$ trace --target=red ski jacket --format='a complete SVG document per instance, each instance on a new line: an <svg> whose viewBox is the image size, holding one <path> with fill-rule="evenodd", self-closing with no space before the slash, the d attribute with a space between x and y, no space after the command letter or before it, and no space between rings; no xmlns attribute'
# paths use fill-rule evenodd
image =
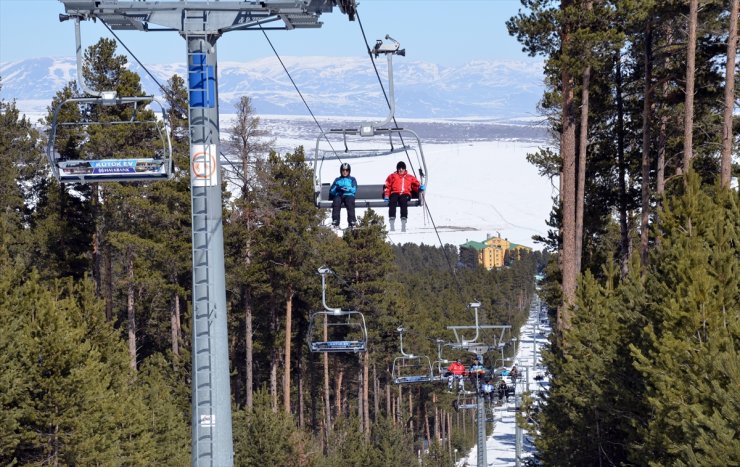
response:
<svg viewBox="0 0 740 467"><path fill-rule="evenodd" d="M398 174L398 172L393 172L386 179L383 192L384 198L388 198L391 194L396 193L403 195L404 194L411 196L413 192L418 192L420 185L419 180L415 177L407 172L402 175Z"/></svg>
<svg viewBox="0 0 740 467"><path fill-rule="evenodd" d="M462 363L456 362L452 362L448 367L448 371L454 375L461 376L459 375L464 375L466 371L465 367Z"/></svg>

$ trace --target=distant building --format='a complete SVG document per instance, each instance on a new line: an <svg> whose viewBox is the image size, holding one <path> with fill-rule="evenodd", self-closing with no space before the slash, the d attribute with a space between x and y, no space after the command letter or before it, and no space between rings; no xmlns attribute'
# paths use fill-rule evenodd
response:
<svg viewBox="0 0 740 467"><path fill-rule="evenodd" d="M504 238L499 235L495 237L489 236L483 242L473 241L468 241L464 244L460 246L461 258L465 264L470 264L472 258L476 259L477 263L489 270L502 267L506 264L507 257L519 259L521 252L530 252L533 250L526 246L513 243Z"/></svg>

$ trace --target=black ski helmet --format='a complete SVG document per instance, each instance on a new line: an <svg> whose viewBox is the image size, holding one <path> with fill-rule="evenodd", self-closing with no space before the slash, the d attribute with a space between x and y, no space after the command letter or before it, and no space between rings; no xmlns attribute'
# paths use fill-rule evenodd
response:
<svg viewBox="0 0 740 467"><path fill-rule="evenodd" d="M342 171L346 170L351 173L351 168L350 164L345 162L346 163L342 163L340 167L340 175Z"/></svg>
<svg viewBox="0 0 740 467"><path fill-rule="evenodd" d="M400 161L397 163L396 170L402 169L406 170L406 166L404 162L402 161Z"/></svg>

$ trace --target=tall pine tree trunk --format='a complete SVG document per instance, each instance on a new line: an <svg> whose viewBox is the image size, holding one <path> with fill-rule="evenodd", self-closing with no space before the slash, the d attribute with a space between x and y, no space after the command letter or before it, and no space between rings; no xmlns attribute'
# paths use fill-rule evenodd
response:
<svg viewBox="0 0 740 467"><path fill-rule="evenodd" d="M129 251L126 256L127 291L127 319L128 345L130 361L130 366L133 370L137 370L137 353L136 330L136 324L134 304L134 293L135 289L134 284L134 274L133 253Z"/></svg>
<svg viewBox="0 0 740 467"><path fill-rule="evenodd" d="M658 140L658 154L656 174L656 188L657 206L655 224L659 223L658 214L662 205L662 201L665 189L666 152L668 137L667 133L669 117L665 107L667 107L666 103L670 92L668 80L664 80L662 85L661 98L664 108L661 113ZM673 38L672 29L669 24L665 33L667 46L672 44ZM664 61L664 67L669 68L671 57L667 55ZM656 238L656 244L660 239Z"/></svg>
<svg viewBox="0 0 740 467"><path fill-rule="evenodd" d="M254 386L253 363L253 312L251 296L247 286L242 286L242 296L244 301L243 305L243 309L245 320L245 376L246 380L245 395L245 404L248 410L253 407L253 390Z"/></svg>
<svg viewBox="0 0 740 467"><path fill-rule="evenodd" d="M368 352L363 352L363 377L362 400L364 428L366 439L369 439L370 431L371 427L369 413L369 357Z"/></svg>
<svg viewBox="0 0 740 467"><path fill-rule="evenodd" d="M584 232L584 219L585 185L587 157L588 137L589 92L591 67L587 66L583 72L582 81L582 96L580 125L577 181L578 181L576 205L575 249L576 259L575 271L580 272L582 268L583 240ZM588 6L592 4L589 1Z"/></svg>
<svg viewBox="0 0 740 467"><path fill-rule="evenodd" d="M570 307L574 303L577 278L575 244L576 210L575 206L576 194L576 156L575 125L573 109L573 87L572 78L569 70L564 65L561 71L562 100L562 133L560 143L560 154L562 161L562 173L561 178L562 188L561 195L563 211L562 231L563 243L561 257L563 297L564 301L558 317L558 328L562 330L570 328ZM561 31L563 53L569 53L571 39L568 29ZM561 0L561 9L565 10L570 4L572 0Z"/></svg>
<svg viewBox="0 0 740 467"><path fill-rule="evenodd" d="M304 427L304 393L303 362L301 352L299 346L298 354L298 372L297 376L298 380L298 404L299 426L302 430Z"/></svg>
<svg viewBox="0 0 740 467"><path fill-rule="evenodd" d="M94 183L91 188L91 202L92 216L94 220L95 229L93 233L92 244L92 275L95 286L96 294L100 297L102 290L102 282L101 253L100 249L103 242L101 241L103 229L102 220L100 213L99 186ZM64 187L60 186L61 193L64 200Z"/></svg>
<svg viewBox="0 0 740 467"><path fill-rule="evenodd" d="M733 113L735 102L735 66L738 42L738 12L740 0L730 0L730 22L728 38L726 68L726 78L724 96L723 135L721 153L720 176L721 187L730 188L733 141Z"/></svg>
<svg viewBox="0 0 740 467"><path fill-rule="evenodd" d="M359 427L360 431L364 433L365 429L364 411L363 402L363 390L365 383L364 379L363 364L364 357L362 353L357 355L358 361L358 372L357 379L358 377L357 392L357 415L359 423Z"/></svg>
<svg viewBox="0 0 740 467"><path fill-rule="evenodd" d="M177 358L180 354L179 346L181 326L180 315L181 315L180 308L179 294L175 291L172 298L170 322L171 332L171 346L173 355Z"/></svg>
<svg viewBox="0 0 740 467"><path fill-rule="evenodd" d="M693 158L693 127L694 105L695 71L696 48L697 34L698 8L698 0L689 0L690 12L689 10L688 28L686 72L684 127L683 173L686 174L691 166L691 162Z"/></svg>
<svg viewBox="0 0 740 467"><path fill-rule="evenodd" d="M377 370L375 362L373 365L373 390L374 408L374 412L373 421L377 422L379 415L379 399L378 395L379 391L379 381L377 375Z"/></svg>
<svg viewBox="0 0 740 467"><path fill-rule="evenodd" d="M585 185L587 157L588 139L588 124L590 89L590 80L591 68L588 64L584 70L582 75L581 110L577 176L577 184L575 240L575 269L579 274L582 269L583 241L584 233L584 219ZM590 12L592 9L592 1L586 2L586 9ZM590 58L590 52L587 56L588 61Z"/></svg>
<svg viewBox="0 0 740 467"><path fill-rule="evenodd" d="M103 291L105 303L105 312L106 320L110 322L113 320L113 268L112 249L110 243L106 242L104 258L104 262L106 274L105 274Z"/></svg>
<svg viewBox="0 0 740 467"><path fill-rule="evenodd" d="M277 338L279 325L276 311L276 304L271 300L270 313L270 329L274 340L270 351L271 355L270 362L270 392L272 408L273 412L277 412L278 407L277 382L277 376L279 361L278 363Z"/></svg>
<svg viewBox="0 0 740 467"><path fill-rule="evenodd" d="M270 390L272 411L277 413L277 398L278 400L277 391L277 386L278 358L278 353L274 348L271 352L270 375Z"/></svg>
<svg viewBox="0 0 740 467"><path fill-rule="evenodd" d="M392 419L393 419L392 414L392 402L390 390L390 385L386 383L385 387L386 403L386 416ZM394 422L394 427L395 425L395 420Z"/></svg>
<svg viewBox="0 0 740 467"><path fill-rule="evenodd" d="M340 370L337 375L335 382L335 410L336 416L339 417L342 415L342 390L343 374L343 370Z"/></svg>
<svg viewBox="0 0 740 467"><path fill-rule="evenodd" d="M289 285L288 292L288 296L286 304L286 315L285 334L284 353L285 357L283 381L283 406L285 413L290 414L291 406L290 408L291 390L291 351L292 329L292 302L294 294L291 287Z"/></svg>
<svg viewBox="0 0 740 467"><path fill-rule="evenodd" d="M629 234L628 217L626 173L626 166L624 142L624 106L622 92L623 80L621 62L621 51L617 51L616 58L615 75L617 114L617 150L619 182L619 210L620 232L620 268L622 277L626 276L628 272L630 249L631 251Z"/></svg>
<svg viewBox="0 0 740 467"><path fill-rule="evenodd" d="M650 204L650 174L651 156L650 152L651 142L652 96L653 89L652 82L652 25L648 23L647 30L644 38L645 42L644 58L645 62L644 89L644 99L642 116L643 120L642 131L642 150L641 173L642 180L641 189L641 218L640 243L641 271L645 272L648 264L649 228Z"/></svg>
<svg viewBox="0 0 740 467"><path fill-rule="evenodd" d="M328 434L331 430L332 425L330 393L329 365L328 360L328 353L322 353L323 367L324 393L325 419L327 431L327 440L328 438ZM328 339L328 327L326 314L324 316L323 340L326 342Z"/></svg>

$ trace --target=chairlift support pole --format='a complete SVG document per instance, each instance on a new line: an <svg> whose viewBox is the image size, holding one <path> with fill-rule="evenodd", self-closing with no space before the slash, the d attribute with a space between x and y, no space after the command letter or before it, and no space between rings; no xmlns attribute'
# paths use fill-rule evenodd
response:
<svg viewBox="0 0 740 467"><path fill-rule="evenodd" d="M326 267L322 267L317 270L321 276L322 280L322 304L325 310L331 312L337 313L341 313L341 308L331 308L327 305L326 300L326 275L334 272Z"/></svg>
<svg viewBox="0 0 740 467"><path fill-rule="evenodd" d="M281 0L265 0L257 2L222 1L154 2L106 0L61 0L68 15L60 15L60 22L75 17L77 25L79 19L100 19L113 29L152 31L151 25L161 26L167 31L175 31L185 38L187 46L190 146L193 275L192 376L192 466L233 466L233 451L224 262L218 104L216 43L222 34L231 30L259 29L264 22L282 20L286 29L322 26L317 17L337 6L353 20L356 8L354 0L315 0L288 2ZM81 58L81 48L78 43L77 55Z"/></svg>
<svg viewBox="0 0 740 467"><path fill-rule="evenodd" d="M484 353L491 351L501 346L505 332L511 329L511 325L481 325L479 319L479 314L480 302L473 302L468 305L474 310L475 321L475 325L471 326L448 326L447 328L454 332L457 343L452 345L452 347L470 352L476 355L478 361L482 362ZM477 466L487 466L486 425L485 401L483 395L477 390L476 403L477 412L476 416L477 430ZM491 329L501 330L497 341L492 346L478 341L480 337L480 330ZM462 331L468 329L475 329L475 335L472 339L468 340L462 335Z"/></svg>

